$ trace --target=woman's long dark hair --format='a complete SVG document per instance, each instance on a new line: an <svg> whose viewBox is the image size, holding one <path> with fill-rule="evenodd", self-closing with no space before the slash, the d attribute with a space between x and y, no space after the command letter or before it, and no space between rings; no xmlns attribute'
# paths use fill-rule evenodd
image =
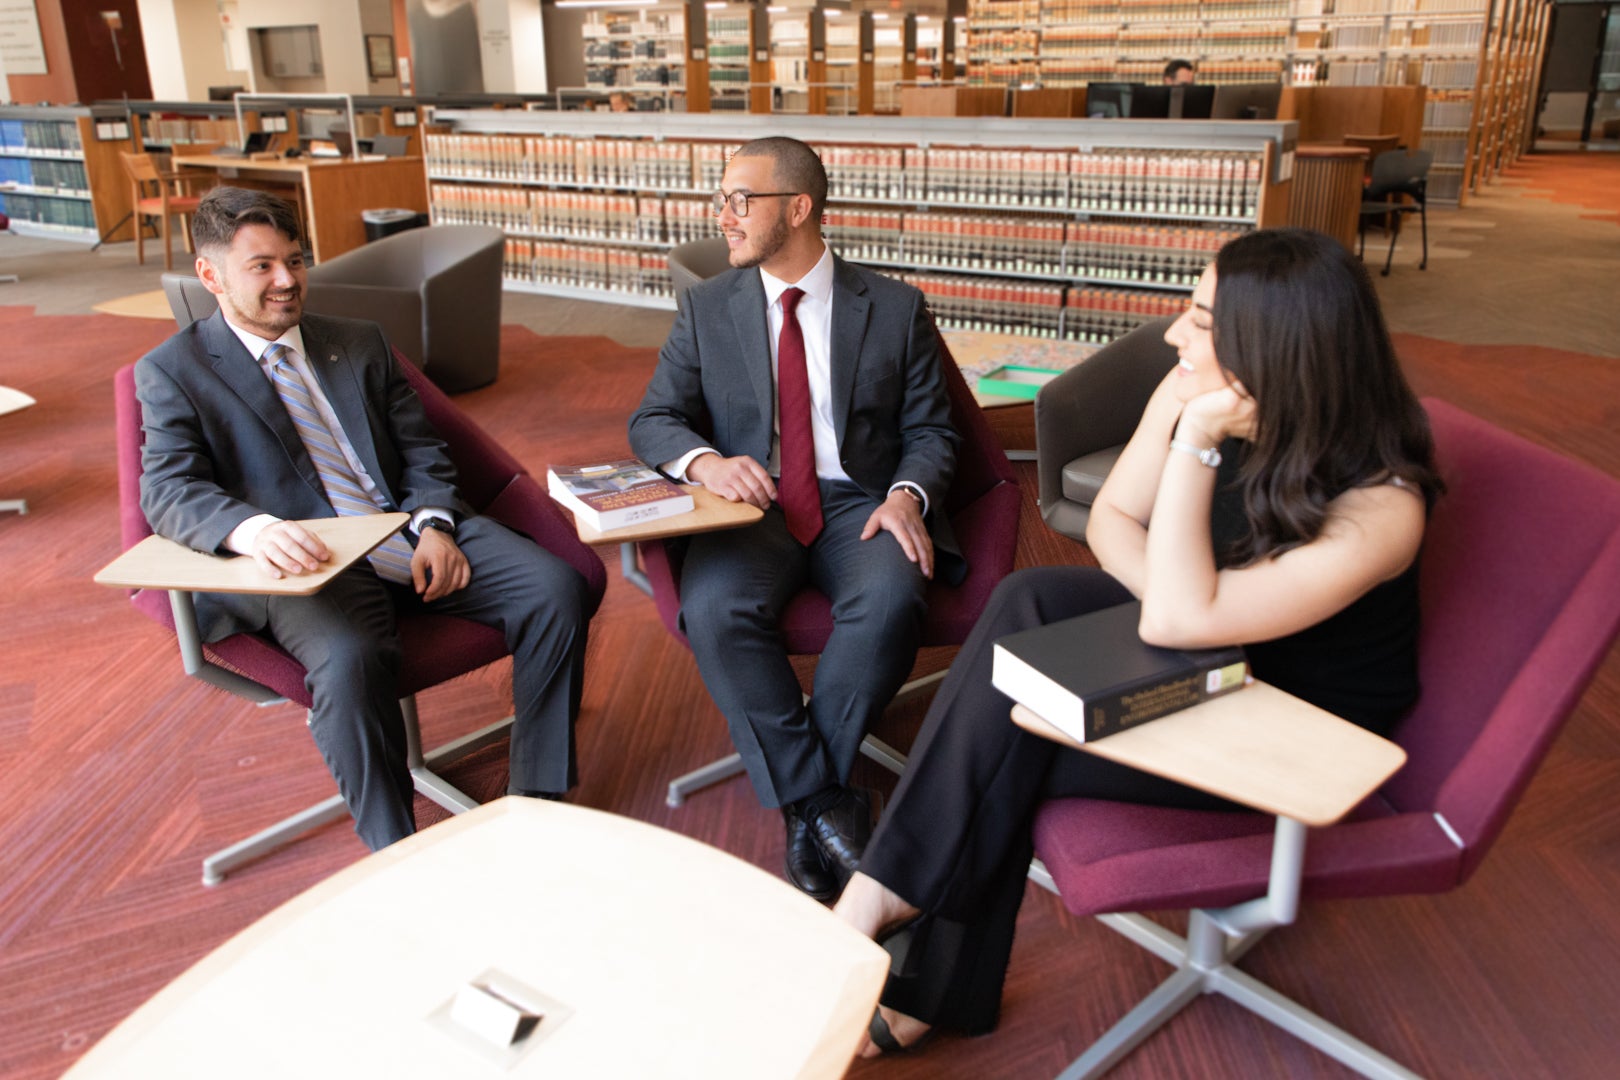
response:
<svg viewBox="0 0 1620 1080"><path fill-rule="evenodd" d="M1322 532L1327 503L1348 489L1399 480L1420 492L1429 506L1444 488L1435 467L1428 419L1404 378L1371 282L1363 264L1334 239L1307 229L1278 229L1253 232L1225 245L1215 259L1216 289L1213 307L1213 345L1220 364L1256 399L1256 433L1238 476L1250 532L1222 557L1227 565L1242 565L1308 543Z"/></svg>

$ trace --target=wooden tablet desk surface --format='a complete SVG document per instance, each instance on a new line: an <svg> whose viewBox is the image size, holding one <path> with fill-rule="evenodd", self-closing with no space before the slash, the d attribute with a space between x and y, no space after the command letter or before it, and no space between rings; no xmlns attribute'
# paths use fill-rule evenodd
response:
<svg viewBox="0 0 1620 1080"><path fill-rule="evenodd" d="M404 526L410 517L405 512L308 520L298 523L319 536L331 552L331 559L316 572L274 579L265 574L249 556L222 557L198 552L154 534L133 546L95 575L94 582L112 587L169 589L193 592L311 595Z"/></svg>
<svg viewBox="0 0 1620 1080"><path fill-rule="evenodd" d="M421 158L388 158L381 160L357 160L350 158L312 158L307 156L291 159L255 160L251 158L202 155L175 157L175 168L215 170L222 184L268 182L279 185L297 184L302 191L309 241L317 263L329 260L367 242L361 211L372 208L403 208L425 213L429 208Z"/></svg>
<svg viewBox="0 0 1620 1080"><path fill-rule="evenodd" d="M355 864L270 913L199 962L111 1032L66 1075L70 1077L267 1077L333 1076L512 1080L516 1078L672 1078L762 1080L843 1076L869 1020L888 970L887 953L779 879L707 845L637 821L561 803L507 797L444 821ZM524 1043L503 1057L441 1015L461 987L494 971L555 1003Z"/></svg>
<svg viewBox="0 0 1620 1080"><path fill-rule="evenodd" d="M1329 825L1343 817L1403 764L1407 756L1399 746L1260 681L1174 714L1095 741L1079 743L1020 704L1013 709L1013 721L1033 733L1272 814L1315 826Z"/></svg>

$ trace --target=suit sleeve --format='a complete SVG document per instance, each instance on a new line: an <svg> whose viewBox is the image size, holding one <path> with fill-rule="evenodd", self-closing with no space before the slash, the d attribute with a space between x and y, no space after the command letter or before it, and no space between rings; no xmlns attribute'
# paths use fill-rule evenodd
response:
<svg viewBox="0 0 1620 1080"><path fill-rule="evenodd" d="M693 308L689 296L681 298L675 323L660 352L657 365L640 405L629 421L628 434L632 451L638 458L655 466L675 460L692 451L710 444L710 440L700 433L708 428L709 422L702 384L702 373Z"/></svg>
<svg viewBox="0 0 1620 1080"><path fill-rule="evenodd" d="M135 372L137 396L142 409L144 443L142 448L141 507L155 533L199 551L224 553L224 539L244 520L267 511L229 495L215 480L214 463L204 439L197 408L182 387L149 356L137 364Z"/></svg>
<svg viewBox="0 0 1620 1080"><path fill-rule="evenodd" d="M409 514L430 507L467 512L458 492L456 470L444 442L427 419L422 401L406 379L392 349L378 331L378 345L384 358L383 410L387 436L400 460L400 472L394 488L399 508Z"/></svg>
<svg viewBox="0 0 1620 1080"><path fill-rule="evenodd" d="M901 459L891 483L911 482L925 491L932 512L943 513L944 501L954 475L957 449L960 439L951 422L950 400L942 371L936 328L927 310L923 294L912 289L913 300L904 369L905 389L900 411Z"/></svg>

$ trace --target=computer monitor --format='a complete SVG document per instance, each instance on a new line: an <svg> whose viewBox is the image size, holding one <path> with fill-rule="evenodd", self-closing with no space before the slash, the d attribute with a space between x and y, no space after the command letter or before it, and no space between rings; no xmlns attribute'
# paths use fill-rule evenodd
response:
<svg viewBox="0 0 1620 1080"><path fill-rule="evenodd" d="M1212 119L1231 120L1272 120L1276 118L1282 87L1279 82L1220 85L1217 89L1212 114Z"/></svg>
<svg viewBox="0 0 1620 1080"><path fill-rule="evenodd" d="M1094 119L1107 119L1122 118L1128 114L1128 102L1133 84L1112 82L1091 82L1086 87L1086 117Z"/></svg>
<svg viewBox="0 0 1620 1080"><path fill-rule="evenodd" d="M1211 119L1217 87L1209 84L1185 84L1171 87L1172 93L1170 117L1182 119Z"/></svg>
<svg viewBox="0 0 1620 1080"><path fill-rule="evenodd" d="M1171 118L1172 90L1177 88L1165 85L1141 84L1133 84L1129 88L1124 115L1131 119L1166 119Z"/></svg>
<svg viewBox="0 0 1620 1080"><path fill-rule="evenodd" d="M406 155L408 144L408 137L403 135L377 135L367 139L360 140L361 152L389 157L402 157Z"/></svg>
<svg viewBox="0 0 1620 1080"><path fill-rule="evenodd" d="M339 127L333 126L328 128L326 133L327 137L333 144L340 155L344 157L350 157L354 155L355 149L348 127Z"/></svg>

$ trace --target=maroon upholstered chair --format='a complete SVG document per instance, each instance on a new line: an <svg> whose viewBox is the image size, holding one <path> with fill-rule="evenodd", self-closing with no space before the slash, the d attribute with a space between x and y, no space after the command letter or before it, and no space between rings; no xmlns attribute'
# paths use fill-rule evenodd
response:
<svg viewBox="0 0 1620 1080"><path fill-rule="evenodd" d="M1434 510L1424 545L1421 582L1420 701L1394 734L1409 762L1340 824L1309 833L1300 895L1309 900L1442 892L1466 883L1478 866L1620 630L1620 482L1520 439L1438 400L1426 399L1447 491ZM1066 906L1078 915L1193 908L1186 941L1137 915L1103 914L1103 921L1183 969L1170 977L1186 986L1190 953L1205 952L1194 991L1174 1001L1164 986L1069 1067L1064 1077L1096 1076L1112 1066L1199 992L1219 991L1278 1023L1357 1071L1376 1076L1411 1076L1399 1065L1232 966L1260 936L1292 915L1233 941L1218 925L1234 906L1266 896L1273 820L1258 814L1204 812L1066 798L1043 806L1035 827L1036 850Z"/></svg>
<svg viewBox="0 0 1620 1080"><path fill-rule="evenodd" d="M1014 472L942 338L938 349L951 403L952 422L961 439L954 478L943 508L950 520L967 567L966 577L954 587L937 579L929 586L922 642L924 646L961 645L976 622L995 585L1013 568L1018 528L1020 495ZM833 627L830 603L821 592L807 587L790 602L780 623L789 654L814 656L823 650ZM686 639L679 627L679 569L665 543L655 542L638 545L646 584L667 630L685 645ZM667 799L669 806L680 806L686 795L744 771L740 755L733 754L670 782ZM861 747L864 753L897 772L904 767L904 757L869 734ZM943 672L906 684L901 694L932 683L943 676Z"/></svg>
<svg viewBox="0 0 1620 1080"><path fill-rule="evenodd" d="M573 527L524 467L447 399L438 388L396 350L395 356L457 467L460 492L468 505L524 534L577 569L587 579L593 614L604 593L607 575L600 559L579 541ZM477 804L432 771L503 738L513 719L509 717L424 755L413 696L419 691L480 668L507 654L500 631L453 616L417 613L399 619L404 656L398 688L406 722L409 762L418 792L456 814ZM286 699L310 707L303 667L268 638L258 634L238 634L207 646L199 642L189 602L146 589L132 594L133 605L144 614L178 632L186 673L260 703ZM132 365L116 372L115 386L122 545L126 550L152 533L139 505L140 451L143 439ZM230 870L290 843L316 827L348 816L341 796L334 796L204 860L204 884L217 884Z"/></svg>

